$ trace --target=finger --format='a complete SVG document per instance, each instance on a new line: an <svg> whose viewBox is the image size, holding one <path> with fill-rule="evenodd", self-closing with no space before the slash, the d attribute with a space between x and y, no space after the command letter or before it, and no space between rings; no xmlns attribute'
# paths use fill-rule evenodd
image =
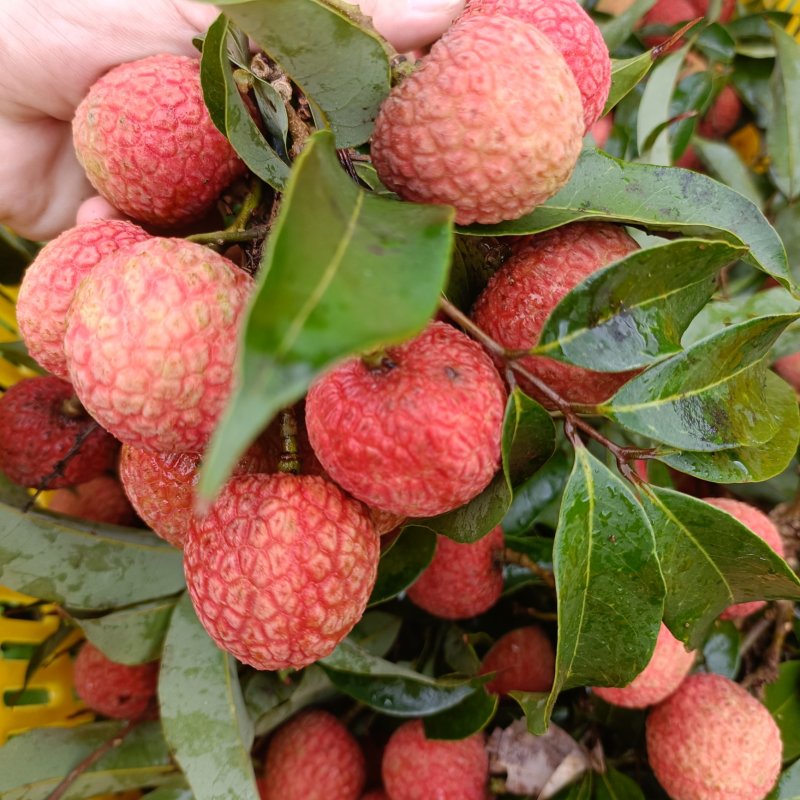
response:
<svg viewBox="0 0 800 800"><path fill-rule="evenodd" d="M125 215L113 206L103 197L97 195L84 201L79 207L77 213L76 224L80 225L92 221L100 219L120 220L127 219Z"/></svg>

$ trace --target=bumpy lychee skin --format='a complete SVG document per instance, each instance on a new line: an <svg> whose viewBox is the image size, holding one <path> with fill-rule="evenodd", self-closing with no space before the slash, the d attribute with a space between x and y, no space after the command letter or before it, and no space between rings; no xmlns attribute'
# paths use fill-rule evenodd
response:
<svg viewBox="0 0 800 800"><path fill-rule="evenodd" d="M780 772L782 746L779 728L766 708L740 686L726 678L715 674L695 674L685 679L677 691L650 712L646 725L648 760L657 778L672 800L762 800L774 785Z"/></svg>
<svg viewBox="0 0 800 800"><path fill-rule="evenodd" d="M480 669L481 675L495 671L496 675L486 686L487 691L502 695L515 690L533 692L543 692L551 690L555 668L555 650L547 634L539 626L526 626L512 631L499 638L485 656Z"/></svg>
<svg viewBox="0 0 800 800"><path fill-rule="evenodd" d="M614 705L629 708L645 708L658 703L665 699L676 690L692 668L696 655L694 651L687 651L681 642L672 635L666 626L662 623L653 655L647 666L630 684L623 688L594 688L593 692L607 702Z"/></svg>
<svg viewBox="0 0 800 800"><path fill-rule="evenodd" d="M105 475L69 489L59 489L50 496L47 507L51 511L86 520L128 526L136 522L136 513L127 498L120 482L111 476Z"/></svg>
<svg viewBox="0 0 800 800"><path fill-rule="evenodd" d="M21 381L8 389L0 399L0 470L12 481L26 487L57 489L83 483L101 475L114 467L120 444L96 425L80 406L69 383L55 377L43 376ZM68 460L56 476L57 466L69 456Z"/></svg>
<svg viewBox="0 0 800 800"><path fill-rule="evenodd" d="M551 41L533 26L502 16L479 16L458 21L433 47L419 69L393 89L379 112L372 141L372 161L383 183L406 200L455 206L457 223L495 223L523 216L567 184L580 152L584 126L581 96L568 65Z"/></svg>
<svg viewBox="0 0 800 800"><path fill-rule="evenodd" d="M446 323L433 322L418 338L388 350L381 364L373 368L357 357L345 362L314 383L306 399L306 420L310 442L327 473L348 492L372 507L402 516L421 517L436 515L463 505L487 487L499 465L501 432L505 406L505 386L490 359L478 344Z"/></svg>
<svg viewBox="0 0 800 800"><path fill-rule="evenodd" d="M161 453L123 445L121 453L119 471L125 492L144 522L160 537L175 547L182 548L189 530L190 524L195 515L194 504L202 453ZM237 463L232 474L237 475L275 471L276 465L260 442L256 442Z"/></svg>
<svg viewBox="0 0 800 800"><path fill-rule="evenodd" d="M726 85L722 90L698 127L698 131L702 136L712 139L721 139L734 129L742 113L743 107L740 99L731 85Z"/></svg>
<svg viewBox="0 0 800 800"><path fill-rule="evenodd" d="M566 294L591 274L638 249L638 245L620 226L591 222L571 224L534 236L520 238L515 244L514 254L492 278L475 304L473 318L481 328L507 348L524 349L536 344L547 317ZM608 398L624 383L632 377L633 373L604 373L592 371L539 356L529 356L520 361L525 367L568 400L583 403L597 403ZM526 386L527 390L549 406L547 399L539 396L534 387Z"/></svg>
<svg viewBox="0 0 800 800"><path fill-rule="evenodd" d="M574 77L582 97L585 130L589 129L601 115L610 90L611 80L611 62L608 50L599 28L576 0L470 0L462 19L475 15L503 15L532 25L545 34L563 56Z"/></svg>
<svg viewBox="0 0 800 800"><path fill-rule="evenodd" d="M436 552L431 563L408 590L408 596L416 605L436 616L446 619L465 619L484 612L493 606L501 595L503 586L502 563L504 539L502 530L499 526L475 543L458 543L444 536L437 536Z"/></svg>
<svg viewBox="0 0 800 800"><path fill-rule="evenodd" d="M26 271L20 289L16 307L18 326L29 353L40 365L56 376L68 379L68 372L63 347L67 313L79 283L103 258L124 246L148 239L148 233L132 223L116 220L96 220L68 230L46 245Z"/></svg>
<svg viewBox="0 0 800 800"><path fill-rule="evenodd" d="M278 730L271 739L267 753L263 777L259 787L262 800L358 800L365 783L366 775L364 756L357 742L348 729L331 714L321 710L310 710L295 716Z"/></svg>
<svg viewBox="0 0 800 800"><path fill-rule="evenodd" d="M702 498L708 503L728 513L766 542L782 559L785 555L782 538L778 529L769 517L758 509L744 502L728 498ZM766 606L766 601L754 601L731 605L720 615L721 619L727 620L746 617L758 611Z"/></svg>
<svg viewBox="0 0 800 800"><path fill-rule="evenodd" d="M171 452L191 452L203 450L231 392L239 326L253 280L228 260L200 245L177 239L153 238L121 250L104 259L81 283L68 316L65 349L71 379L79 398L95 419L121 441L142 448Z"/></svg>
<svg viewBox="0 0 800 800"><path fill-rule="evenodd" d="M183 550L187 584L199 619L216 643L241 661L260 669L301 668L329 654L360 619L375 581L379 555L379 539L362 505L345 496L334 484L317 477L280 474L236 476L230 480L204 519L193 521Z"/></svg>
<svg viewBox="0 0 800 800"><path fill-rule="evenodd" d="M91 643L86 642L75 659L73 677L75 690L88 707L101 714L116 719L135 719L153 710L157 686L158 662L130 666L111 661Z"/></svg>
<svg viewBox="0 0 800 800"><path fill-rule="evenodd" d="M482 734L475 734L463 740L432 740L426 738L422 721L417 719L401 725L388 740L382 762L382 776L386 792L392 800L485 800L489 765Z"/></svg>
<svg viewBox="0 0 800 800"><path fill-rule="evenodd" d="M73 122L73 135L76 153L92 185L116 208L135 219L162 227L198 219L210 208L223 189L247 170L227 140L214 126L203 101L199 64L196 59L174 55L157 55L118 66L97 81L77 109Z"/></svg>

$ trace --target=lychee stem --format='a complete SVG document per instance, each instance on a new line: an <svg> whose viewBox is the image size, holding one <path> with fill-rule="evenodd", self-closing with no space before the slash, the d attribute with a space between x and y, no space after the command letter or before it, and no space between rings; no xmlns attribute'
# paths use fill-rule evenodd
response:
<svg viewBox="0 0 800 800"><path fill-rule="evenodd" d="M254 178L252 182L250 190L244 199L242 205L238 214L232 223L224 230L240 232L244 231L251 217L260 204L262 197L262 183L258 178Z"/></svg>
<svg viewBox="0 0 800 800"><path fill-rule="evenodd" d="M290 408L283 410L280 415L280 433L282 450L279 459L278 472L296 475L300 473L300 465L297 438L297 424L294 409Z"/></svg>
<svg viewBox="0 0 800 800"><path fill-rule="evenodd" d="M85 409L84 409L77 396L73 394L73 395L63 401L61 410L63 415L71 419L77 419L86 415Z"/></svg>
<svg viewBox="0 0 800 800"><path fill-rule="evenodd" d="M252 241L261 239L265 237L269 230L269 225L256 225L248 229L239 231L235 230L227 230L196 234L186 237L186 241L202 244L210 245Z"/></svg>
<svg viewBox="0 0 800 800"><path fill-rule="evenodd" d="M375 372L386 372L396 367L396 363L389 355L387 350L382 348L360 356L362 361L368 371Z"/></svg>
<svg viewBox="0 0 800 800"><path fill-rule="evenodd" d="M555 581L554 574L550 571L543 568L534 560L527 555L506 547L504 551L503 556L505 563L516 564L529 570L540 578L548 587L555 588Z"/></svg>

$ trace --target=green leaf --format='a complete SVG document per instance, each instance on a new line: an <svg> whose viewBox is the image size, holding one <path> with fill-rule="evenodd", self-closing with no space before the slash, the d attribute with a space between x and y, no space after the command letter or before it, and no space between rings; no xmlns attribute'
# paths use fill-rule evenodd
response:
<svg viewBox="0 0 800 800"><path fill-rule="evenodd" d="M710 452L697 452L685 451L663 456L659 459L677 470L714 483L748 483L765 481L783 472L791 462L797 450L800 439L800 416L795 390L775 374L768 372L766 376L766 403L778 422L774 436L765 443L749 447L740 447Z"/></svg>
<svg viewBox="0 0 800 800"><path fill-rule="evenodd" d="M759 209L763 208L764 198L761 186L753 174L743 162L738 153L726 142L714 141L699 137L695 137L692 143L693 148L703 162L709 167L716 178L753 202Z"/></svg>
<svg viewBox="0 0 800 800"><path fill-rule="evenodd" d="M17 285L21 281L25 268L35 258L40 245L20 237L4 226L0 224L0 283L9 286Z"/></svg>
<svg viewBox="0 0 800 800"><path fill-rule="evenodd" d="M0 472L0 519L2 518L3 512L2 506L6 505L20 510L25 508L29 503L31 498L26 489L12 482L6 477L4 473Z"/></svg>
<svg viewBox="0 0 800 800"><path fill-rule="evenodd" d="M529 214L518 219L493 225L475 225L461 229L464 234L493 236L534 234L578 220L618 221L652 230L678 232L685 235L724 240L738 246L744 245L750 248L749 263L774 277L789 290L799 292L789 269L783 244L775 231L755 204L728 187L699 173L670 167L622 162L601 151L583 150L570 182L560 192Z"/></svg>
<svg viewBox="0 0 800 800"><path fill-rule="evenodd" d="M396 640L402 625L402 618L395 615L380 611L370 611L365 614L352 630L350 636L359 646L374 656L383 657L387 654Z"/></svg>
<svg viewBox="0 0 800 800"><path fill-rule="evenodd" d="M538 343L530 352L598 371L619 372L648 365L680 351L682 334L693 318L708 301L716 288L716 275L722 267L740 258L747 250L726 243L694 239L684 239L637 251L594 273L563 297L545 322Z"/></svg>
<svg viewBox="0 0 800 800"><path fill-rule="evenodd" d="M349 639L344 639L331 654L318 662L323 668L336 688L357 700L387 715L401 717L425 717L455 706L476 691L477 687L486 682L489 678L431 678L401 665L373 656Z"/></svg>
<svg viewBox="0 0 800 800"><path fill-rule="evenodd" d="M625 59L612 59L611 80L611 88L603 112L603 117L607 114L641 82L653 66L653 60L652 51L648 51L637 56ZM644 0L644 2L651 4L651 0ZM619 15L612 22L620 19ZM642 0L637 0L640 4Z"/></svg>
<svg viewBox="0 0 800 800"><path fill-rule="evenodd" d="M147 800L194 800L194 796L188 786L182 781L177 781L161 787L151 792L147 792L143 797Z"/></svg>
<svg viewBox="0 0 800 800"><path fill-rule="evenodd" d="M258 0L247 2L223 0L215 4L277 62L315 105L336 137L337 147L344 148L358 145L368 141L379 108L390 89L390 71L389 58L383 43L375 34L359 26L340 11L318 0Z"/></svg>
<svg viewBox="0 0 800 800"><path fill-rule="evenodd" d="M381 556L377 578L369 602L371 606L384 602L392 598L413 584L430 563L434 555L436 546L436 536L430 529L410 525L403 528L399 536Z"/></svg>
<svg viewBox="0 0 800 800"><path fill-rule="evenodd" d="M783 772L780 777L776 788L769 794L765 800L800 800L800 759Z"/></svg>
<svg viewBox="0 0 800 800"><path fill-rule="evenodd" d="M4 359L12 364L16 366L22 366L27 368L38 374L45 374L45 372L37 362L29 356L27 349L23 341L17 340L18 341L0 342L0 358Z"/></svg>
<svg viewBox="0 0 800 800"><path fill-rule="evenodd" d="M54 632L42 641L36 644L26 666L23 683L18 692L5 700L9 707L17 706L37 671L51 660L53 656L61 650L66 641L72 638L73 647L76 641L74 625L62 618ZM65 651L70 648L66 646Z"/></svg>
<svg viewBox="0 0 800 800"><path fill-rule="evenodd" d="M699 342L682 352L654 366L627 382L610 400L598 406L599 412L634 432L679 449L709 451L759 444L769 441L776 434L781 420L769 406L766 388L767 364L763 359L780 334L799 315L777 315L756 319L732 326Z"/></svg>
<svg viewBox="0 0 800 800"><path fill-rule="evenodd" d="M660 628L664 602L664 584L656 556L653 534L646 515L627 485L584 448L580 447L575 450L575 464L564 493L554 550L554 566L558 604L558 641L554 684L547 702L539 705L539 717L528 722L533 733L541 733L545 730L557 696L561 690L584 685L619 686L628 684L649 663Z"/></svg>
<svg viewBox="0 0 800 800"><path fill-rule="evenodd" d="M502 471L482 493L462 507L438 516L414 521L415 525L421 526L461 543L469 543L477 541L500 524L509 508L513 498L513 487L537 471L551 456L555 447L555 426L548 412L537 402L516 388L510 393L506 406L502 435Z"/></svg>
<svg viewBox="0 0 800 800"><path fill-rule="evenodd" d="M757 535L725 512L699 500L668 489L650 487L645 498L645 507L655 532L658 554L667 589L664 620L673 634L693 649L700 648L716 618L731 604L764 599L800 599L800 581L784 561Z"/></svg>
<svg viewBox="0 0 800 800"><path fill-rule="evenodd" d="M282 189L289 175L289 168L267 142L251 114L240 93L233 75L228 53L229 23L225 16L221 15L210 28L204 42L201 63L201 81L205 101L214 124L229 141L237 153L253 173L277 190Z"/></svg>
<svg viewBox="0 0 800 800"><path fill-rule="evenodd" d="M775 719L780 729L783 746L783 760L785 764L800 757L800 661L786 661L779 666L779 675L778 680L766 686L765 693L765 704Z"/></svg>
<svg viewBox="0 0 800 800"><path fill-rule="evenodd" d="M199 494L209 500L218 490L237 458L278 411L303 396L314 377L346 356L410 338L422 328L435 311L447 272L452 242L453 209L405 203L370 195L356 186L339 165L331 133L321 132L313 136L296 162L282 202L281 210L267 243L257 287L246 322L239 383L213 439L200 475Z"/></svg>
<svg viewBox="0 0 800 800"><path fill-rule="evenodd" d="M189 595L185 593L175 608L164 646L159 679L159 701L164 734L172 752L191 786L196 800L260 800L249 752L254 736L253 726L244 707L235 660L216 646L208 636L196 617Z"/></svg>
<svg viewBox="0 0 800 800"><path fill-rule="evenodd" d="M630 36L639 20L655 5L656 0L635 0L630 6L620 13L599 24L600 29L608 49L613 52Z"/></svg>
<svg viewBox="0 0 800 800"><path fill-rule="evenodd" d="M138 605L96 618L79 620L80 625L87 639L113 661L120 663L134 665L154 660L160 657L163 642L175 604L175 599L167 599Z"/></svg>
<svg viewBox="0 0 800 800"><path fill-rule="evenodd" d="M445 296L460 309L468 313L477 297L485 287L497 268L499 261L481 240L468 236L459 235L455 237L450 274L445 292ZM494 248L505 253L509 248Z"/></svg>
<svg viewBox="0 0 800 800"><path fill-rule="evenodd" d="M525 716L528 732L538 735L544 732L543 721L549 719L550 694L546 692L531 692L516 690L509 692L509 696L518 703Z"/></svg>
<svg viewBox="0 0 800 800"><path fill-rule="evenodd" d="M703 647L703 654L706 670L711 673L722 675L734 681L741 665L740 650L742 635L732 621L718 621Z"/></svg>
<svg viewBox="0 0 800 800"><path fill-rule="evenodd" d="M489 695L484 688L480 688L456 706L424 719L425 736L430 739L458 740L466 738L484 729L495 715L499 701L498 695Z"/></svg>
<svg viewBox="0 0 800 800"><path fill-rule="evenodd" d="M93 523L89 531L82 530L79 523L67 525L53 517L35 512L24 512L6 505L0 505L0 583L25 594L57 602L75 611L111 609L177 593L184 588L182 554L151 534Z"/></svg>
<svg viewBox="0 0 800 800"><path fill-rule="evenodd" d="M585 772L579 782L573 784L555 796L555 800L592 800L595 773L591 772Z"/></svg>
<svg viewBox="0 0 800 800"><path fill-rule="evenodd" d="M89 724L67 729L45 728L30 731L13 737L0 748L0 800L45 800L67 774L78 764L119 732L123 724L115 721ZM122 743L85 771L71 786L63 800L80 800L100 794L148 786L157 786L176 774L158 722L146 722L128 735Z"/></svg>
<svg viewBox="0 0 800 800"><path fill-rule="evenodd" d="M800 195L800 44L788 33L771 22L776 48L776 63L772 78L773 113L771 121L767 128L767 147L770 157L770 173L778 189L791 201Z"/></svg>
<svg viewBox="0 0 800 800"><path fill-rule="evenodd" d="M596 782L594 800L645 800L645 796L642 790L636 782L626 775L612 768L607 768L606 771L596 775Z"/></svg>

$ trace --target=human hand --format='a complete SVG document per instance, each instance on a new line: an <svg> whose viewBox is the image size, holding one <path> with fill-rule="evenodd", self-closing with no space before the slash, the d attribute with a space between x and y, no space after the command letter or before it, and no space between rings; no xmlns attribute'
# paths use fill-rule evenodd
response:
<svg viewBox="0 0 800 800"><path fill-rule="evenodd" d="M0 29L0 221L22 235L34 239L48 239L74 224L80 203L95 194L75 156L72 144L71 121L75 110L91 85L107 71L118 64L164 52L198 55L190 40L209 25L219 12L214 7L185 0L91 0L67 4L56 0L3 0L4 21ZM113 208L95 198L82 213L84 218L113 215Z"/></svg>
<svg viewBox="0 0 800 800"><path fill-rule="evenodd" d="M407 52L424 47L440 37L464 8L466 0L359 0L358 5L363 13L372 17L372 22L376 30L399 52Z"/></svg>

